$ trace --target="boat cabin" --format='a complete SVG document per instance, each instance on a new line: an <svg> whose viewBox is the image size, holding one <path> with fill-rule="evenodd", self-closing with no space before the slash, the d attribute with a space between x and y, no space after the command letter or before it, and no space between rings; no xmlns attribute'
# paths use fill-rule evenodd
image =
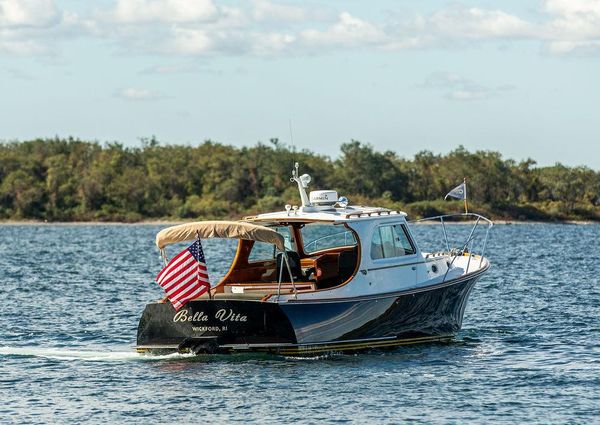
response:
<svg viewBox="0 0 600 425"><path fill-rule="evenodd" d="M276 250L273 245L258 241L239 240L238 249L229 271L214 289L215 294L259 294L265 296L275 293L281 285L281 294L295 294L300 296L316 292L325 297L338 293L338 289L350 283L359 273L361 268L366 270L375 262L388 264L405 262L411 258L415 259L418 254L418 248L410 234L404 213L385 209L342 205L331 206L325 210L305 211L299 208L293 212L268 213L244 218L249 222L269 227L284 237L285 254ZM283 263L287 255L289 270ZM370 292L358 290L353 292Z"/></svg>

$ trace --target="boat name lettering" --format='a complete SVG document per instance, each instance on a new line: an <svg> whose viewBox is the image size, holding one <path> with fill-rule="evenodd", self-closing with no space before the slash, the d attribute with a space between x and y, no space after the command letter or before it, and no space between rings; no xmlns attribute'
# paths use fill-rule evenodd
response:
<svg viewBox="0 0 600 425"><path fill-rule="evenodd" d="M227 321L236 322L247 322L247 316L236 313L231 309L227 310L228 309L220 309L215 313L215 318L223 322Z"/></svg>
<svg viewBox="0 0 600 425"><path fill-rule="evenodd" d="M196 312L192 314L187 310L180 310L175 314L173 318L173 322L207 322L210 318L202 311ZM247 322L247 316L243 315L239 313L235 313L233 309L219 309L215 314L214 318L222 322Z"/></svg>
<svg viewBox="0 0 600 425"><path fill-rule="evenodd" d="M200 321L204 322L208 321L208 316L203 313L205 312L200 311L193 314L189 314L188 310L181 310L177 312L173 318L173 322L200 322Z"/></svg>

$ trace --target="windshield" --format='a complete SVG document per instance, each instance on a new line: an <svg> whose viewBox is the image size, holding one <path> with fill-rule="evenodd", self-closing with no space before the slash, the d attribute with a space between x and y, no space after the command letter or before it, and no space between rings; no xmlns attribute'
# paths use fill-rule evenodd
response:
<svg viewBox="0 0 600 425"><path fill-rule="evenodd" d="M311 223L304 226L301 230L303 246L305 252L310 253L327 249L349 246L355 246L357 243L353 233L345 227L340 225L336 225L319 223Z"/></svg>
<svg viewBox="0 0 600 425"><path fill-rule="evenodd" d="M251 262L266 261L276 259L277 249L273 244L257 241L256 241L253 246L248 259ZM284 237L284 243L286 251L296 251L295 245L293 239L292 233L288 226L270 227Z"/></svg>

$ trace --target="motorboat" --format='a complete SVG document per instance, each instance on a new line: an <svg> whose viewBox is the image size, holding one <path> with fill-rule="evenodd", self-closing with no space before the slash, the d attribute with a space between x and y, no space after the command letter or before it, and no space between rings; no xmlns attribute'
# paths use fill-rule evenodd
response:
<svg viewBox="0 0 600 425"><path fill-rule="evenodd" d="M480 215L471 213L450 214L409 222L404 212L385 208L352 205L333 190L307 191L311 179L308 174L300 175L297 163L290 179L297 184L301 200L300 206L285 205L284 210L245 217L239 221L207 221L181 224L161 230L156 237L156 244L167 262L166 248L170 245L200 238L220 238L237 239L237 251L225 276L207 292L176 310L167 298L147 304L139 321L136 350L142 353L227 353L264 352L290 356L374 349L420 343L449 340L460 330L468 298L475 284L489 270L490 262L484 255L492 221ZM437 223L442 230L439 249L422 251L413 231L423 222ZM472 225L464 242L454 247L450 246L447 229L458 220L468 220Z"/></svg>

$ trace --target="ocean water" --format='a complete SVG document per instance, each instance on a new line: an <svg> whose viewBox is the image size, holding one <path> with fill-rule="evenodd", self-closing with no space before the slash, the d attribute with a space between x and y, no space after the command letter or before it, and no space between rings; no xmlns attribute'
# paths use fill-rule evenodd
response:
<svg viewBox="0 0 600 425"><path fill-rule="evenodd" d="M338 354L309 359L268 356L223 356L195 357L180 355L153 357L138 355L133 350L138 319L146 302L162 297L161 289L152 281L161 264L152 242L159 225L52 225L0 226L0 423L251 423L396 423L409 420L418 423L599 423L600 415L600 225L531 225L494 226L487 248L493 268L478 282L467 306L462 330L452 342L349 355ZM227 241L204 241L208 264L213 281L225 272L236 245ZM432 244L436 237L432 226L419 226L415 231L425 244ZM449 226L452 235L466 231L466 226Z"/></svg>

